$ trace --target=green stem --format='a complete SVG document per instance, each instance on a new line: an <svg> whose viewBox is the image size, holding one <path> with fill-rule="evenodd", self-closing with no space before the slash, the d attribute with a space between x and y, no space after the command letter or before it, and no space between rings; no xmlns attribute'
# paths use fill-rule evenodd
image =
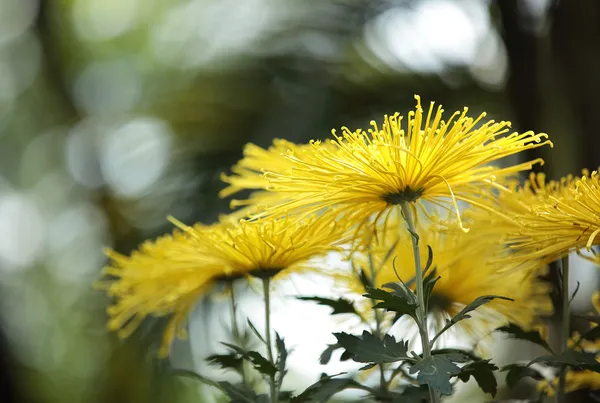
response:
<svg viewBox="0 0 600 403"><path fill-rule="evenodd" d="M237 321L237 307L233 282L229 284L230 300L231 311L232 333L235 342L241 347L245 349L245 344L242 340ZM248 385L247 380L245 368L245 362L242 362L241 373L242 381L244 385Z"/></svg>
<svg viewBox="0 0 600 403"><path fill-rule="evenodd" d="M270 363L276 366L273 356L271 338L270 313L270 292L269 288L270 282L270 278L262 278L263 287L263 291L265 304L265 319L266 323L265 328L265 337L268 359ZM275 381L275 377L271 376L269 381L270 391L271 403L278 403L278 392Z"/></svg>
<svg viewBox="0 0 600 403"><path fill-rule="evenodd" d="M563 285L562 294L562 318L561 341L561 354L568 350L568 343L570 332L570 306L569 283L569 269L568 256L562 258L562 287ZM558 390L556 394L556 403L565 403L566 401L565 387L566 379L566 365L560 368Z"/></svg>
<svg viewBox="0 0 600 403"><path fill-rule="evenodd" d="M387 382L385 378L385 368L383 363L379 364L380 378L380 385L381 391L385 394L387 394L387 386L388 386ZM376 337L381 338L382 334L381 333L381 321L380 314L378 310L375 310L376 328Z"/></svg>
<svg viewBox="0 0 600 403"><path fill-rule="evenodd" d="M376 304L373 300L373 308L375 315L376 326L375 331L375 336L381 339L382 333L382 321L379 310L374 308ZM379 364L380 380L380 388L383 393L387 393L387 382L385 378L385 369L384 364ZM377 272L374 265L371 255L369 253L369 258L371 273L371 284L375 287L377 276Z"/></svg>
<svg viewBox="0 0 600 403"><path fill-rule="evenodd" d="M401 208L409 230L411 235L416 274L415 276L416 286L416 294L418 301L417 313L418 323L417 322L420 336L424 359L431 358L431 350L429 342L427 323L427 316L424 293L424 277L421 265L419 246L419 237L417 233L411 208L409 202L402 202ZM431 387L429 389L431 402L435 403L439 402L439 397Z"/></svg>

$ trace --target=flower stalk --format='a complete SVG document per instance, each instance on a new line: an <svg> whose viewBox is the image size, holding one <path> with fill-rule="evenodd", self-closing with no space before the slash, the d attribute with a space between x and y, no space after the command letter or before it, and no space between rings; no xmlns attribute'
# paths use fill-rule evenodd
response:
<svg viewBox="0 0 600 403"><path fill-rule="evenodd" d="M427 315L424 292L424 274L421 266L419 246L419 236L416 230L414 219L411 208L408 202L402 202L401 208L411 236L413 247L413 252L415 264L416 295L418 300L417 315L419 332L423 353L423 358L427 359L431 357L431 350L429 342L427 319ZM433 403L439 402L439 397L430 386L430 401Z"/></svg>
<svg viewBox="0 0 600 403"><path fill-rule="evenodd" d="M241 346L239 347L245 348L245 344L242 338L237 321L237 305L235 295L235 287L232 281L229 285L231 316L232 335L235 342ZM243 384L246 385L248 384L245 368L245 364L243 361L240 370Z"/></svg>
<svg viewBox="0 0 600 403"><path fill-rule="evenodd" d="M267 355L269 362L275 366L276 366L273 355L271 337L270 312L270 278L268 277L262 278L264 300L265 304L265 339L266 343ZM271 403L278 403L278 392L276 384L275 377L271 376L269 380L270 392Z"/></svg>
<svg viewBox="0 0 600 403"><path fill-rule="evenodd" d="M567 352L568 347L568 343L570 332L570 306L569 283L569 268L568 255L559 260L563 269L561 270L562 276L562 318L561 341L561 353ZM556 395L556 403L566 403L566 395L565 391L566 381L566 366L562 365L560 369L559 376L558 389Z"/></svg>

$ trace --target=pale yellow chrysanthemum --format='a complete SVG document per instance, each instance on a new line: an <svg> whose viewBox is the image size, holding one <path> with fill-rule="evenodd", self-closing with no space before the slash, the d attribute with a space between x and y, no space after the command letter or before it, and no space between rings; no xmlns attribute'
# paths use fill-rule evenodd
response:
<svg viewBox="0 0 600 403"><path fill-rule="evenodd" d="M106 289L109 295L115 298L115 304L108 308L109 318L108 329L118 330L121 337L128 337L147 316L161 316L172 315L166 329L160 354L166 356L175 335L184 336L183 324L190 310L220 281L231 281L242 276L271 277L311 269L310 260L338 249L338 245L344 241L344 230L326 216L291 222L287 218L261 220L250 222L223 219L221 223L210 226L197 225L190 227L173 220L183 230L160 238L153 242L146 242L128 257L112 251L107 252L112 261L104 272L109 278L99 282L100 288Z"/></svg>
<svg viewBox="0 0 600 403"><path fill-rule="evenodd" d="M578 178L568 177L555 184L551 192L547 192L536 198L531 198L529 211L520 213L516 217L519 223L519 232L510 236L508 241L517 254L529 258L541 258L548 262L566 255L571 252L586 250L593 253L592 246L599 243L597 236L600 231L600 186L598 174L594 172L590 175L585 171L582 177ZM598 257L594 256L590 259L598 261Z"/></svg>
<svg viewBox="0 0 600 403"><path fill-rule="evenodd" d="M487 205L499 213L490 216L488 209L472 208L465 211L464 216L466 222L477 222L480 230L488 228L498 233L504 232L508 234L517 234L521 227L519 218L530 214L535 206L547 203L551 197L562 199L573 198L573 190L576 178L568 176L558 181L548 181L544 173L531 173L523 185L518 179L509 178L503 183L504 187L491 197L486 198L480 202Z"/></svg>
<svg viewBox="0 0 600 403"><path fill-rule="evenodd" d="M233 209L240 208L231 215L241 218L251 213L256 213L287 200L283 194L272 191L266 191L269 187L269 181L264 175L264 171L283 173L287 172L294 167L294 163L285 156L290 155L302 160L305 154L311 151L311 146L307 144L298 144L282 139L274 139L272 145L266 149L251 143L246 144L243 151L244 157L231 168L232 175L221 174L221 180L229 185L219 192L220 198L225 198L244 190L254 191L247 200L232 200L229 206Z"/></svg>
<svg viewBox="0 0 600 403"><path fill-rule="evenodd" d="M540 323L538 318L552 313L552 304L548 296L551 286L537 277L545 270L534 259L517 270L509 270L503 265L493 261L493 257L501 253L503 246L492 237L476 233L476 226L467 234L460 232L450 235L440 232L434 225L424 224L419 227L421 262L427 262L427 244L433 249L433 266L441 278L435 285L429 307L429 320L430 334L434 334L444 326L446 321L478 297L485 295L497 295L511 298L515 301L495 300L479 308L471 314L472 318L460 322L454 326L438 340L437 347L443 347L457 340L465 347L472 347L490 334L495 329L511 322L526 328L532 328ZM406 283L410 283L415 275L411 235L398 224L388 226L388 234L375 245L370 257L376 270L375 285L380 288L385 283L398 282L398 275ZM399 338L415 339L419 331L410 318L401 318L395 328ZM364 293L364 288L355 272L349 275L338 275L341 284L357 293ZM354 264L369 273L369 258L367 254L356 254ZM395 245L393 253L388 252ZM383 261L387 255L389 260Z"/></svg>
<svg viewBox="0 0 600 403"><path fill-rule="evenodd" d="M600 374L592 371L580 371L568 370L566 374L565 392L568 393L583 389L587 389L596 391L600 391ZM588 341L586 340L580 341L581 335L575 332L569 341L569 347L572 348L577 345L577 350L596 354L600 353L600 340ZM554 396L559 383L558 377L550 382L546 380L538 383L538 389L543 391L550 396ZM600 292L596 291L592 298L592 302L597 314L600 315Z"/></svg>
<svg viewBox="0 0 600 403"><path fill-rule="evenodd" d="M285 202L269 208L262 216L268 214L279 215L297 213L301 216L336 205L340 214L352 212L354 224L361 226L390 212L393 207L404 202L418 202L426 200L448 209L450 200L458 217L457 199L476 205L480 204L476 196L498 186L495 180L531 168L534 163L543 163L541 159L502 168L488 165L502 158L529 149L552 144L545 134L536 134L532 132L508 134L510 122L483 121L485 113L474 119L467 116L467 109L453 114L447 122L442 119L443 110L432 105L425 116L420 104L420 99L417 95L417 109L408 113L406 126L402 124L402 117L397 114L385 118L381 127L372 121L373 128L365 132L361 130L353 132L343 127L341 136L333 133L335 138L325 145L318 141L312 142L310 152L303 153L301 159L291 152L287 157L292 166L284 172L264 167L265 175L270 184L268 189L284 195Z"/></svg>

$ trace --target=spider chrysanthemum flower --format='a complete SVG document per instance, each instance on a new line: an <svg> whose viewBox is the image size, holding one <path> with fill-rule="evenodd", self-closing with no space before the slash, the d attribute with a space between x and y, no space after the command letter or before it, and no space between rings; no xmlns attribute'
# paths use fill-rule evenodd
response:
<svg viewBox="0 0 600 403"><path fill-rule="evenodd" d="M539 197L531 199L529 210L516 216L520 227L517 233L509 237L508 242L516 252L526 258L541 258L548 262L561 257L573 251L579 252L583 250L594 253L592 246L600 243L597 236L600 232L600 185L598 173L594 171L591 175L584 171L583 176L579 178L568 177L556 183L550 192L546 192ZM583 256L598 262L598 256Z"/></svg>
<svg viewBox="0 0 600 403"><path fill-rule="evenodd" d="M587 389L593 391L600 391L600 373L586 370L580 371L569 369L566 374L565 392L568 393L583 389ZM576 331L569 340L569 347L574 348L578 351L582 351L596 354L600 354L600 340L582 340L582 336ZM546 380L538 383L538 389L545 391L548 396L555 396L555 390L558 386L559 382L558 377L550 381ZM600 315L600 292L595 292L592 298L592 302L597 315Z"/></svg>
<svg viewBox="0 0 600 403"><path fill-rule="evenodd" d="M338 245L344 241L344 231L335 222L325 216L308 218L302 221L289 222L286 218L261 220L249 222L231 220L224 218L221 223L210 226L197 225L190 227L173 220L182 229L152 242L145 242L138 250L127 256L111 251L106 252L113 262L103 271L108 277L97 284L116 300L108 309L109 319L108 325L109 329L118 331L121 337L128 337L146 317L172 315L164 334L160 355L165 357L176 334L183 337L185 320L198 301L208 294L218 282L230 282L243 276L271 277L306 270L312 268L310 260L338 249Z"/></svg>
<svg viewBox="0 0 600 403"><path fill-rule="evenodd" d="M429 320L430 334L435 334L445 325L446 321L478 297L485 295L497 295L511 298L515 301L494 300L472 312L472 318L457 323L436 342L437 347L459 346L471 348L491 334L497 328L512 322L529 329L538 325L540 316L550 315L553 306L548 296L551 286L538 278L543 271L538 261L530 261L527 266L521 266L519 270L506 270L505 266L491 260L504 247L493 238L472 233L459 233L448 236L429 225L419 227L421 257L423 262L427 261L427 244L433 249L433 266L440 278L435 285L429 305ZM410 234L400 230L398 235L387 234L385 240L375 245L370 257L362 254L355 256L355 266L369 273L372 264L375 270L375 285L380 288L383 284L399 281L398 276L409 285L414 278L415 270ZM418 329L410 318L402 317L392 330L402 339L418 340ZM341 284L357 293L363 294L365 290L356 273L338 275ZM390 225L394 230L398 231L397 227Z"/></svg>
<svg viewBox="0 0 600 403"><path fill-rule="evenodd" d="M233 215L241 218L251 213L257 213L264 209L278 204L286 200L285 196L278 192L264 190L269 188L269 181L264 175L265 170L271 172L284 173L294 167L294 162L285 156L292 155L296 158L303 159L307 152L310 152L311 144L296 144L284 139L274 139L272 145L266 149L251 143L246 144L243 151L244 157L231 168L232 175L221 174L221 180L228 185L219 192L219 197L225 198L244 190L249 190L253 192L248 199L244 200L233 199L229 205L234 209L239 208Z"/></svg>
<svg viewBox="0 0 600 403"><path fill-rule="evenodd" d="M574 199L575 177L571 176L564 177L559 181L547 180L545 174L532 172L523 185L518 179L507 179L504 184L504 189L500 189L496 194L482 199L480 203L488 206L486 210L479 208L470 208L465 211L463 217L467 223L476 223L479 233L485 232L500 239L505 239L510 243L524 243L528 238L521 236L523 222L533 213L536 207L547 204L552 198L568 201ZM492 215L488 214L490 209L497 212ZM527 253L531 250L522 251Z"/></svg>
<svg viewBox="0 0 600 403"><path fill-rule="evenodd" d="M401 203L427 200L448 209L450 200L460 221L456 201L461 200L475 205L479 204L477 195L498 185L494 180L531 168L533 164L544 162L539 159L502 168L488 165L504 157L547 144L552 145L545 134L536 134L532 132L508 134L510 122L483 121L484 113L475 119L468 117L466 108L462 113L456 112L446 121L442 120L443 109L432 104L426 115L420 105L420 99L417 95L417 109L408 113L406 125L398 114L385 118L382 127L372 122L373 127L366 132L360 130L353 132L346 128L326 144L312 141L310 153L306 152L299 158L291 152L287 157L292 166L284 171L271 169L265 165L265 176L270 182L268 189L284 195L287 201L270 208L264 214L282 215L290 213L307 214L336 205L341 214L352 212L354 224L363 225L373 218L377 220Z"/></svg>

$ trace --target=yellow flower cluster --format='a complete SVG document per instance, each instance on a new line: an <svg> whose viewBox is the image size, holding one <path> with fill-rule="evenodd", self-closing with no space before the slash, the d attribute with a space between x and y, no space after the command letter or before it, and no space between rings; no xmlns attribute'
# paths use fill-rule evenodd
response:
<svg viewBox="0 0 600 403"><path fill-rule="evenodd" d="M471 119L466 108L444 120L442 108L432 105L424 112L418 96L416 108L404 118L398 114L385 117L381 126L372 121L368 131L344 128L330 140L298 144L276 139L267 150L249 143L243 157L222 180L228 184L219 195L225 198L245 189L253 192L247 200L232 201L232 208L243 207L212 225L187 226L172 219L179 228L172 234L144 244L129 257L109 250L110 263L100 284L115 301L109 309L109 328L127 337L147 316L173 315L165 333L162 354L166 354L175 334L182 334L183 324L192 307L219 284L241 278L270 277L313 269L315 260L335 251L345 254L358 267L374 261L379 268L374 274L376 285L397 280L392 263L384 257L396 257L396 271L405 282L415 276L410 236L399 208L408 206L417 218L422 254L426 245L433 247L434 265L441 278L434 289L432 313L439 320L449 318L478 296L490 294L513 298L514 302L495 300L456 329L458 334L474 340L511 321L529 329L551 311L548 286L538 278L547 260L593 243L599 231L598 179L596 174L546 184L544 176L532 176L526 186L520 186L514 176L544 161L536 160L505 166L494 165L502 158L545 145L553 146L545 134L509 132L510 122L485 121L485 114ZM362 292L355 273L333 272L333 276L347 293ZM448 220L434 220L441 212L448 213ZM466 202L470 207L460 212L458 202Z"/></svg>

